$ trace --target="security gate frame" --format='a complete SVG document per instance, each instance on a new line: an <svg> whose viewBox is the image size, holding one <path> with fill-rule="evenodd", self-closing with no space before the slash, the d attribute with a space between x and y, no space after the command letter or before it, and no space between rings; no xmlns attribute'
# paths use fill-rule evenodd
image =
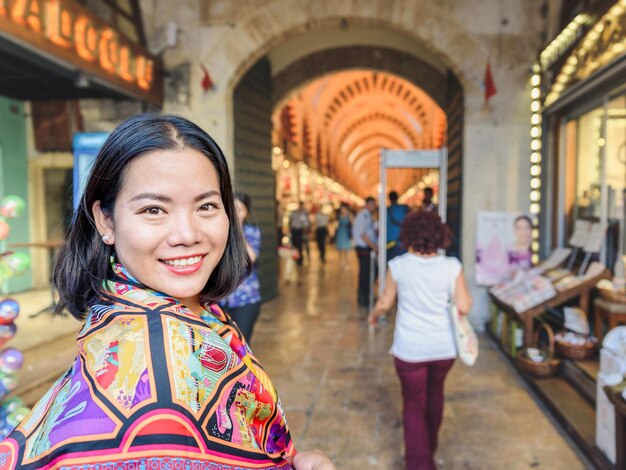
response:
<svg viewBox="0 0 626 470"><path fill-rule="evenodd" d="M379 281L379 297L384 291L386 276L386 269L387 221L386 217L387 183L387 169L394 168L400 169L405 168L433 168L439 170L439 192L438 211L442 221L446 222L447 200L447 166L448 152L446 147L434 150L394 150L382 149L380 157L380 180L379 209L378 263Z"/></svg>

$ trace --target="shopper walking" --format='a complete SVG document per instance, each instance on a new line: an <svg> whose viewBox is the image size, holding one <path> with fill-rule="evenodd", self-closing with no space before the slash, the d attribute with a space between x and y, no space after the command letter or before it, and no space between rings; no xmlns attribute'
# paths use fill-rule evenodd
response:
<svg viewBox="0 0 626 470"><path fill-rule="evenodd" d="M450 302L454 302L461 314L468 314L472 301L463 275L461 263L456 259L437 253L450 244L450 231L435 212L410 212L406 218L401 231L400 238L408 249L408 253L395 258L389 262L384 292L369 317L370 324L374 325L378 318L390 310L397 300L397 313L391 352L401 384L403 400L403 418L406 464L406 470L431 470L436 468L434 457L438 441L438 433L443 417L445 379L454 362L456 351L450 318L448 312Z"/></svg>
<svg viewBox="0 0 626 470"><path fill-rule="evenodd" d="M251 200L249 195L238 191L235 195L235 206L238 220L243 230L246 251L253 266L251 272L227 298L219 304L238 326L247 342L250 343L254 326L258 318L261 308L260 286L258 276L257 261L260 254L261 242L261 232L259 227L247 223L251 208Z"/></svg>
<svg viewBox="0 0 626 470"><path fill-rule="evenodd" d="M349 207L346 203L342 203L339 209L339 214L337 224L337 228L335 232L335 244L339 254L339 264L342 270L349 270L348 253L353 249L352 240L352 226L353 216Z"/></svg>
<svg viewBox="0 0 626 470"><path fill-rule="evenodd" d="M438 208L436 204L433 202L434 190L430 187L426 187L423 191L423 199L421 207L421 210L431 212L437 212Z"/></svg>
<svg viewBox="0 0 626 470"><path fill-rule="evenodd" d="M328 232L329 216L320 210L316 210L315 217L315 228L316 226L315 234L316 242L318 247L320 259L323 264L326 260L326 244L328 236Z"/></svg>
<svg viewBox="0 0 626 470"><path fill-rule="evenodd" d="M359 211L354 221L352 229L352 233L359 266L357 300L359 306L364 307L369 307L370 285L370 275L371 253L378 253L377 236L373 216L377 208L373 197L367 197L365 207Z"/></svg>
<svg viewBox="0 0 626 470"><path fill-rule="evenodd" d="M297 262L300 267L303 263L303 247L305 234L309 230L310 224L309 217L303 202L299 201L298 208L291 213L289 219L289 226L291 234L291 240L292 244L297 251L299 256Z"/></svg>
<svg viewBox="0 0 626 470"><path fill-rule="evenodd" d="M387 262L395 257L406 253L406 250L400 240L400 233L403 222L409 210L407 205L398 203L398 193L395 191L391 191L388 196L389 198L390 204L387 208L387 227L386 248L387 252L386 256Z"/></svg>
<svg viewBox="0 0 626 470"><path fill-rule="evenodd" d="M334 469L330 461L316 450L296 454L279 397L270 379L248 347L235 323L214 303L228 293L248 274L249 264L239 222L236 217L226 158L211 137L193 123L176 116L141 115L128 119L110 134L95 160L71 228L59 252L53 278L60 298L55 314L66 310L85 323L78 337L78 353L72 366L33 408L30 414L0 445L1 467L25 469L67 468L219 468L295 470Z"/></svg>

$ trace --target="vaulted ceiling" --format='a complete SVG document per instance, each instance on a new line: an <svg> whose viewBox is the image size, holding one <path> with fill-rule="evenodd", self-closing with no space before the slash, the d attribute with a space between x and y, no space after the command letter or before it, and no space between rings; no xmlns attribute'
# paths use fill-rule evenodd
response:
<svg viewBox="0 0 626 470"><path fill-rule="evenodd" d="M445 142L447 126L446 117L442 109L422 90L406 80L390 74L368 70L355 70L334 73L315 80L297 91L277 107L273 116L274 131L273 136L274 145L279 146L287 157L296 161L301 161L338 182L351 191L362 197L373 194L379 181L379 158L381 149L439 149ZM419 180L423 170L408 170L390 169L388 175L389 188L402 193Z"/></svg>

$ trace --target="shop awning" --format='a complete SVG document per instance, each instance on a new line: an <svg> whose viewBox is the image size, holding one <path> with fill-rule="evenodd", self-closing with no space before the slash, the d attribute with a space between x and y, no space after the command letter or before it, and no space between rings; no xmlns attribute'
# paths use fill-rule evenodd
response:
<svg viewBox="0 0 626 470"><path fill-rule="evenodd" d="M129 95L116 90L106 84L88 78L87 87L81 87L79 72L67 68L24 49L19 48L14 44L0 38L0 95L22 100L48 100L94 98L129 98Z"/></svg>

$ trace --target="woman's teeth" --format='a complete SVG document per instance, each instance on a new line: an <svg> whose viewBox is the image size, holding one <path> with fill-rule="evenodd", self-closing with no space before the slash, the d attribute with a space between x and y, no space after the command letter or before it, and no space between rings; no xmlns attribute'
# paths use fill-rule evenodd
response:
<svg viewBox="0 0 626 470"><path fill-rule="evenodd" d="M195 264L199 262L202 258L201 256L196 256L194 257L171 260L163 260L164 263L169 265L172 266L186 266Z"/></svg>

